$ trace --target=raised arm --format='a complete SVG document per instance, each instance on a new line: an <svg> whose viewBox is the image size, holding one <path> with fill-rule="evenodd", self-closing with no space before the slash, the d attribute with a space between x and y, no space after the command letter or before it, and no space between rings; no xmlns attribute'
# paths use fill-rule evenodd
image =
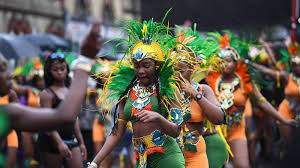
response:
<svg viewBox="0 0 300 168"><path fill-rule="evenodd" d="M83 70L82 64L75 69L74 70L74 77L71 86L67 95L64 100L57 109L39 108L33 108L27 107L17 104L11 104L4 106L4 110L8 115L11 120L11 127L14 129L26 131L34 131L54 129L59 126L67 122L74 122L78 115L80 111L81 105L84 99L87 87L87 81L89 74L86 67ZM86 57L91 59L95 58L101 47L100 38L100 23L96 22L92 24L92 29L83 42L81 49L81 54L83 55L82 60L86 66L88 63Z"/></svg>
<svg viewBox="0 0 300 168"><path fill-rule="evenodd" d="M96 156L93 160L92 164L96 164L99 166L100 164L104 159L113 149L120 141L124 134L126 127L127 122L125 119L124 113L123 112L125 103L122 101L119 106L119 111L118 122L118 128L114 131L117 131L113 134L110 134L108 138L106 140L103 146ZM88 168L94 168L91 164Z"/></svg>
<svg viewBox="0 0 300 168"><path fill-rule="evenodd" d="M254 86L254 94L255 98L254 99L256 103L262 110L270 115L275 119L280 121L281 123L292 126L296 126L297 124L298 123L294 120L288 120L284 119L276 109L265 99L257 88L258 87Z"/></svg>
<svg viewBox="0 0 300 168"><path fill-rule="evenodd" d="M14 103L4 106L4 110L8 113L9 117L11 120L11 126L13 129L27 131L49 130L59 126L67 122L74 122L80 112L80 108L86 92L87 84L88 73L82 70L75 70L74 74L74 78L69 91L64 101L60 105L57 109L41 108L33 108Z"/></svg>
<svg viewBox="0 0 300 168"><path fill-rule="evenodd" d="M271 48L269 43L265 42L262 43L264 47L265 48L270 60L272 61L273 65L276 65L277 63L274 52L273 51Z"/></svg>
<svg viewBox="0 0 300 168"><path fill-rule="evenodd" d="M286 83L288 80L288 76L289 74L283 71L277 71L270 68L268 68L262 65L256 64L258 63L249 62L250 65L260 70L267 75L272 77L273 78L277 80L284 80Z"/></svg>

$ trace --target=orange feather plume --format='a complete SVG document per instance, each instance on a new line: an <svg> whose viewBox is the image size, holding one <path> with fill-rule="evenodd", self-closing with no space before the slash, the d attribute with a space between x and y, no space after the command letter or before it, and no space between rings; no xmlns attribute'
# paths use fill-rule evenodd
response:
<svg viewBox="0 0 300 168"><path fill-rule="evenodd" d="M40 62L38 58L34 61L33 65L36 70L40 70L43 69L43 66Z"/></svg>
<svg viewBox="0 0 300 168"><path fill-rule="evenodd" d="M227 34L226 34L220 38L218 38L218 40L220 44L219 48L220 47L222 49L226 47L229 47L230 45L229 40L230 40Z"/></svg>
<svg viewBox="0 0 300 168"><path fill-rule="evenodd" d="M295 44L291 44L288 48L288 52L292 55L297 54L299 54L299 46L297 42L293 43Z"/></svg>
<svg viewBox="0 0 300 168"><path fill-rule="evenodd" d="M178 42L182 43L184 40L184 36L186 32L185 31L181 31L183 32L178 31L177 34L176 42Z"/></svg>

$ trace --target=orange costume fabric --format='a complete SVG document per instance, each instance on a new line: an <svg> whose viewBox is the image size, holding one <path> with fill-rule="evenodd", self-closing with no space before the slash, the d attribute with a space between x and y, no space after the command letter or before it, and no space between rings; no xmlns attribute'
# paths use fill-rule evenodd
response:
<svg viewBox="0 0 300 168"><path fill-rule="evenodd" d="M92 133L93 137L93 142L103 142L105 141L104 130L104 125L100 124L98 120L100 119L97 117L95 117L93 125L93 129Z"/></svg>
<svg viewBox="0 0 300 168"><path fill-rule="evenodd" d="M239 87L233 92L234 98L233 100L234 104L233 106L237 106L237 107L241 106L245 107L250 93L253 93L253 87L251 82L250 81L250 75L246 72L248 72L248 69L246 65L241 62L243 61L239 61L236 68L236 72L235 73L240 80ZM243 116L240 125L232 125L229 129L227 140L229 142L237 139L241 139L246 140L245 127L245 116ZM220 95L219 90L219 80L222 76L222 74L215 72L211 71L206 79L209 85L213 90L218 100ZM232 113L228 110L226 110L226 114Z"/></svg>
<svg viewBox="0 0 300 168"><path fill-rule="evenodd" d="M17 134L15 131L16 130L12 130L7 137L7 146L9 147L13 147L18 148L19 146Z"/></svg>
<svg viewBox="0 0 300 168"><path fill-rule="evenodd" d="M34 92L31 88L28 92L28 97L27 102L28 106L33 107L39 107L40 103L39 98L39 93L34 93Z"/></svg>
<svg viewBox="0 0 300 168"><path fill-rule="evenodd" d="M252 107L249 97L246 102L245 107L244 114L245 112L245 117L252 117L253 114Z"/></svg>
<svg viewBox="0 0 300 168"><path fill-rule="evenodd" d="M199 141L196 146L197 146L197 152L187 150L183 148L183 152L184 152L186 168L199 168L197 167L205 168L209 168L208 160L206 152L206 145L204 139L202 135L199 136ZM192 100L191 103L191 109L190 107L191 114L191 118L186 122L203 122L205 119L206 118L201 108L198 103L194 100ZM202 88L200 84L199 87L199 93L202 93Z"/></svg>
<svg viewBox="0 0 300 168"><path fill-rule="evenodd" d="M288 120L295 119L296 115L295 112L292 111L289 105L289 101L285 98L282 102L279 107L279 112L284 118ZM292 78L292 74L290 74L288 80L288 82L285 88L284 92L286 96L299 96L299 89L300 89L297 84Z"/></svg>
<svg viewBox="0 0 300 168"><path fill-rule="evenodd" d="M16 133L15 130L12 130L7 137L7 146L10 147L14 147L18 148L19 144L18 143L18 138ZM9 103L9 96L7 95L0 98L0 105L10 104Z"/></svg>
<svg viewBox="0 0 300 168"><path fill-rule="evenodd" d="M199 136L199 142L197 144L197 152L190 151L186 150L183 150L185 158L185 164L186 168L200 168L198 167L205 168L209 168L208 159L206 153L206 145L203 136L201 136L203 135Z"/></svg>

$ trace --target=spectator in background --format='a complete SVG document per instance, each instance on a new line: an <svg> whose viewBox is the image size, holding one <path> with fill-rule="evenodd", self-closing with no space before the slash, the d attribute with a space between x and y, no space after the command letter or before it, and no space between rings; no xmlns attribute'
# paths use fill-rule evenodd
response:
<svg viewBox="0 0 300 168"><path fill-rule="evenodd" d="M66 124L62 127L56 129L56 130L49 133L43 133L39 134L39 142L42 152L45 152L46 160L46 166L50 168L60 168L62 165L74 168L78 168L82 167L82 160L86 160L86 150L82 136L80 131L79 122L78 118L74 123ZM53 108L57 108L59 105L65 98L69 90L68 88L70 85L70 79L68 75L69 69L63 53L52 53L48 58L45 63L44 70L44 76L46 88L40 95L40 100L41 107Z"/></svg>
<svg viewBox="0 0 300 168"><path fill-rule="evenodd" d="M62 27L53 21L51 21L47 28L45 32L51 34L58 36L63 38L64 36L64 32Z"/></svg>

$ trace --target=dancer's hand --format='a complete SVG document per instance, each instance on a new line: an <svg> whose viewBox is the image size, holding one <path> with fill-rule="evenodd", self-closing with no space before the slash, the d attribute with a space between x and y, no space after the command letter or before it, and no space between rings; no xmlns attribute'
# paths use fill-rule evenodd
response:
<svg viewBox="0 0 300 168"><path fill-rule="evenodd" d="M135 115L137 119L143 122L150 122L159 121L159 118L160 120L162 116L159 113L151 111L145 110L144 110L139 113Z"/></svg>
<svg viewBox="0 0 300 168"><path fill-rule="evenodd" d="M64 143L59 143L58 145L58 149L60 153L60 155L67 159L71 159L72 157L72 153L69 149L67 145Z"/></svg>
<svg viewBox="0 0 300 168"><path fill-rule="evenodd" d="M283 122L282 123L286 125L292 126L293 127L297 127L298 126L298 122L295 120L283 120Z"/></svg>
<svg viewBox="0 0 300 168"><path fill-rule="evenodd" d="M86 148L84 144L80 144L79 148L80 146L80 150L82 155L83 160L86 160L87 158L87 152Z"/></svg>
<svg viewBox="0 0 300 168"><path fill-rule="evenodd" d="M100 33L101 29L100 26L100 22L94 22L92 26L91 30L88 34L83 41L81 48L81 52L80 50L81 55L91 58L95 58L100 50L101 48L101 38Z"/></svg>
<svg viewBox="0 0 300 168"><path fill-rule="evenodd" d="M181 79L180 86L181 90L185 93L185 98L192 97L190 98L195 98L195 97L198 93L198 92L193 85L194 84L192 84L181 76L178 77Z"/></svg>
<svg viewBox="0 0 300 168"><path fill-rule="evenodd" d="M196 97L196 96L199 92L197 91L193 85L188 82L183 83L185 84L181 84L181 88L183 92L184 90L186 99L187 97L191 97L192 99Z"/></svg>

